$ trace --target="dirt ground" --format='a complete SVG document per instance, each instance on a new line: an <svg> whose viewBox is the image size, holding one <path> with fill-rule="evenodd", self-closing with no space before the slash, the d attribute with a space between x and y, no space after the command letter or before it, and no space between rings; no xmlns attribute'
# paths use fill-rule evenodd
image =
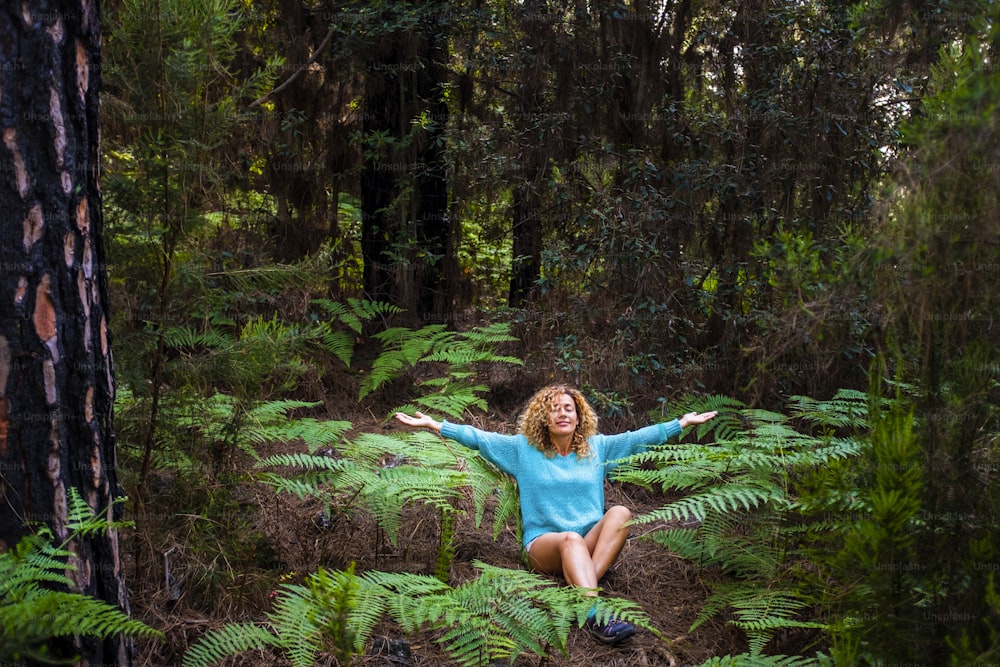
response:
<svg viewBox="0 0 1000 667"><path fill-rule="evenodd" d="M298 581L318 567L341 570L354 561L357 572L375 570L432 574L438 547L438 521L435 513L418 507L407 511L396 547L389 543L370 516L326 521L319 502L278 494L262 483L247 481L230 491L238 500L238 518L231 526L199 526L200 517L172 516L167 509L172 496L183 496L185 489L165 487L160 514L146 511L146 527L126 535L127 575L134 615L165 633L166 641L139 643L134 664L138 666L162 667L180 664L184 650L204 632L231 622L261 622L269 608L276 588L284 581ZM522 656L513 665L639 667L696 665L711 657L746 651L743 634L715 618L688 632L708 593L707 574L640 536L656 526L635 527L619 559L600 584L606 595L629 599L641 605L666 641L644 630L617 648L601 646L581 629L570 634L567 656ZM477 529L470 511L460 518L456 527L456 553L451 569L452 586L476 577L473 560L508 568L520 568L519 547L511 525L494 542L490 511ZM387 621L373 636L364 656L357 656L352 665L430 667L454 664L435 642L434 633L408 637ZM625 504L637 514L657 508L665 502L663 496L640 487L607 484L607 504ZM288 664L278 656L246 653L225 664L253 667ZM319 665L337 665L332 657Z"/></svg>

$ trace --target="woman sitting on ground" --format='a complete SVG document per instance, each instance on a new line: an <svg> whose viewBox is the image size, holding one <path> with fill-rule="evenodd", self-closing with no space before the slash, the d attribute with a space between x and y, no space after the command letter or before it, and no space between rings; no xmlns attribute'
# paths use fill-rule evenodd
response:
<svg viewBox="0 0 1000 667"><path fill-rule="evenodd" d="M553 385L536 392L518 419L518 435L504 435L481 430L470 426L439 422L417 411L413 417L398 412L397 419L408 426L428 428L473 450L516 479L518 485L523 529L523 546L527 562L537 572L562 575L568 584L594 590L588 594L597 595L598 582L622 551L628 534L625 524L631 519L631 510L618 504L605 511L604 481L610 462L638 453L680 434L685 427L704 423L716 416L716 412L686 414L677 419L616 435L598 434L596 413L578 390L564 385ZM584 626L597 640L610 646L630 637L637 631L632 624L613 619L603 624L596 623L594 611Z"/></svg>

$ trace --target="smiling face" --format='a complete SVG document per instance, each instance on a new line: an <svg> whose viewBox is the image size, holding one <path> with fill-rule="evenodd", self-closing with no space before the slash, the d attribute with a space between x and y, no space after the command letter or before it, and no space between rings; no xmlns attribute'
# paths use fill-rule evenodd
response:
<svg viewBox="0 0 1000 667"><path fill-rule="evenodd" d="M525 436L529 444L549 456L566 455L566 445L582 459L593 455L587 439L597 434L598 418L586 399L578 390L563 384L554 384L542 388L533 395L518 418L518 432Z"/></svg>
<svg viewBox="0 0 1000 667"><path fill-rule="evenodd" d="M575 402L572 396L566 393L555 396L550 406L548 421L548 430L551 438L555 439L559 437L571 436L575 431L579 422Z"/></svg>

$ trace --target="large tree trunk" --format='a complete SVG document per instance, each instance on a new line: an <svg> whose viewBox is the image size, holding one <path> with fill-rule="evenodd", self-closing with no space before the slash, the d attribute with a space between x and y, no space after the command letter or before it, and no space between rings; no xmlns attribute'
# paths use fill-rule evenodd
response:
<svg viewBox="0 0 1000 667"><path fill-rule="evenodd" d="M512 307L521 307L530 301L535 286L541 276L541 257L544 237L541 189L548 163L546 138L539 129L540 119L546 118L545 81L553 57L548 46L552 40L549 20L539 21L536 17L547 17L546 4L540 0L531 0L525 7L526 20L525 41L526 45L516 107L515 128L529 142L522 159L525 176L512 187L512 261L508 303Z"/></svg>
<svg viewBox="0 0 1000 667"><path fill-rule="evenodd" d="M388 256L400 226L393 204L398 187L396 169L399 163L388 158L368 157L363 162L360 181L362 220L362 237L361 244L364 269L363 287L368 298L380 301L392 301L394 297L394 277L396 265ZM383 132L398 142L400 135L400 90L395 80L402 62L396 40L386 40L385 50L379 49L379 54L366 81L363 130L367 134Z"/></svg>
<svg viewBox="0 0 1000 667"><path fill-rule="evenodd" d="M32 0L5 4L0 13L0 91L3 143L0 170L0 445L0 486L5 511L0 512L0 549L10 548L26 533L26 523L46 523L60 538L67 537L67 491L74 486L97 513L106 512L120 492L116 472L112 421L114 385L108 328L106 266L103 247L99 165L100 20L96 0ZM91 595L128 611L127 595L122 578L118 535L112 531L77 541L71 548L76 553L75 592ZM60 648L92 665L131 665L130 645L124 637L107 641L85 640Z"/></svg>
<svg viewBox="0 0 1000 667"><path fill-rule="evenodd" d="M407 310L411 318L436 318L445 314L450 300L445 282L446 270L454 260L448 242L450 231L448 186L443 132L449 115L445 95L447 51L447 36L439 33L442 28L424 17L415 29L384 35L376 45L365 84L364 107L364 132L370 136L381 135L388 140L378 153L365 156L361 172L362 250L364 265L364 289L369 298L390 301ZM436 0L415 6L414 14L426 13L432 18L446 13L445 6ZM420 121L422 114L431 121L425 125Z"/></svg>
<svg viewBox="0 0 1000 667"><path fill-rule="evenodd" d="M439 26L427 25L420 41L420 49L425 65L416 72L416 103L428 112L431 121L417 147L417 160L420 170L416 179L417 205L417 239L419 256L415 258L418 266L418 308L422 318L438 319L446 314L451 305L450 287L444 280L454 262L453 252L448 242L450 234L449 203L449 186L445 145L445 130L450 115L445 96L448 69L444 66L448 58L447 35L434 32ZM414 109L414 115L420 114L420 110Z"/></svg>

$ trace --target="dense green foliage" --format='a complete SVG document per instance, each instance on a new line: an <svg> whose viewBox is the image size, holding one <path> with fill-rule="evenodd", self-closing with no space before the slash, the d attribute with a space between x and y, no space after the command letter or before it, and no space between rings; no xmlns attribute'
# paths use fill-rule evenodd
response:
<svg viewBox="0 0 1000 667"><path fill-rule="evenodd" d="M498 660L511 660L526 652L546 657L552 650L565 652L568 631L581 623L596 605L599 618L618 617L654 631L643 611L625 599L602 598L596 602L577 588L555 586L551 580L525 571L504 569L478 563L481 574L474 580L454 588L430 576L401 573L370 572L357 577L352 570L330 573L320 568L304 585L286 586L277 600L275 612L269 615L270 630L256 625L232 625L206 635L186 656L183 667L209 667L232 655L255 649L274 647L288 654L293 666L313 666L320 652L332 644L340 649L332 652L346 665L353 650L361 653L372 631L384 614L396 619L409 634L418 630L435 631L436 639L459 666L484 667Z"/></svg>
<svg viewBox="0 0 1000 667"><path fill-rule="evenodd" d="M510 479L500 475L493 465L478 458L470 462L441 440L423 432L398 437L367 433L351 441L336 442L344 428L337 422L329 433L300 431L292 424L293 433L304 442L310 454L293 453L267 457L260 465L305 469L304 473L291 475L265 474L261 479L278 490L301 497L321 497L327 512L350 512L356 504L374 515L390 542L396 545L403 509L412 503L424 503L437 509L441 518L441 536L436 571L439 578L447 582L453 548L453 514L465 488L470 488L475 504L476 526L481 523L487 498L495 495L500 499L495 509L494 536L516 509L516 490ZM361 397L400 376L404 369L422 363L443 367L440 377L425 378L416 385L429 392L415 399L419 409L438 411L458 420L472 407L485 409L485 402L478 394L488 388L475 384L474 363L519 364L521 360L497 354L492 347L512 340L503 324L494 325L485 330L474 329L463 334L445 330L442 325L432 325L416 331L397 326L375 335L386 345L382 353L373 361L371 372L361 380ZM331 445L324 454L316 454L317 448ZM413 410L409 405L399 410Z"/></svg>
<svg viewBox="0 0 1000 667"><path fill-rule="evenodd" d="M838 517L865 512L864 492L843 475L867 447L868 398L864 393L843 390L826 402L797 396L789 399L788 414L749 408L732 399L712 397L690 403L694 409L719 410L721 415L698 429L710 437L707 445L668 445L630 459L614 473L619 480L686 494L683 498L632 520L637 524L668 522L666 527L648 533L646 537L706 569L724 574L694 624L694 628L715 614L726 612L730 623L748 634L750 658L761 659L774 633L790 628L835 629L813 619L844 611L823 609L826 594L807 571L823 564L807 551L817 543L832 543L850 525Z"/></svg>
<svg viewBox="0 0 1000 667"><path fill-rule="evenodd" d="M68 499L67 536L60 543L46 526L25 537L12 549L0 554L0 660L19 664L26 660L46 664L65 664L65 658L51 653L49 643L56 638L79 636L108 637L123 633L135 637L156 637L162 635L156 630L130 617L120 609L90 596L69 592L77 587L73 579L79 569L74 562L75 540L105 530L112 526L106 517L97 517L75 488L71 486Z"/></svg>
<svg viewBox="0 0 1000 667"><path fill-rule="evenodd" d="M456 523L470 507L477 526L493 502L495 538L517 511L514 485L484 462L425 434L382 433L378 423L397 406L460 419L509 418L531 391L554 379L582 386L610 432L666 416L665 406L723 410L689 442L659 448L618 469L618 481L663 493L661 509L635 519L665 551L699 564L711 586L693 631L723 617L746 635L745 654L712 659L705 665L878 665L896 661L962 665L995 660L1000 650L1000 606L993 580L998 561L1000 359L994 331L1000 285L1000 139L996 133L1000 46L995 3L979 0L912 2L574 3L371 3L366 0L163 0L152 13L145 2L104 2L104 183L118 397L116 422L123 479L130 490L137 598L155 606L172 566L185 587L168 602L218 617L256 616L210 635L186 659L203 665L252 648L272 650L300 665L326 653L342 663L363 650L377 619L388 617L409 632L430 631L459 663L562 652L575 610L569 593L524 574L483 567L474 582L451 582ZM332 518L372 517L389 543L399 544L409 509L428 511L440 542L429 576L304 566L299 583L280 585L283 562L261 524L256 481ZM190 639L185 636L153 662L177 661Z"/></svg>

